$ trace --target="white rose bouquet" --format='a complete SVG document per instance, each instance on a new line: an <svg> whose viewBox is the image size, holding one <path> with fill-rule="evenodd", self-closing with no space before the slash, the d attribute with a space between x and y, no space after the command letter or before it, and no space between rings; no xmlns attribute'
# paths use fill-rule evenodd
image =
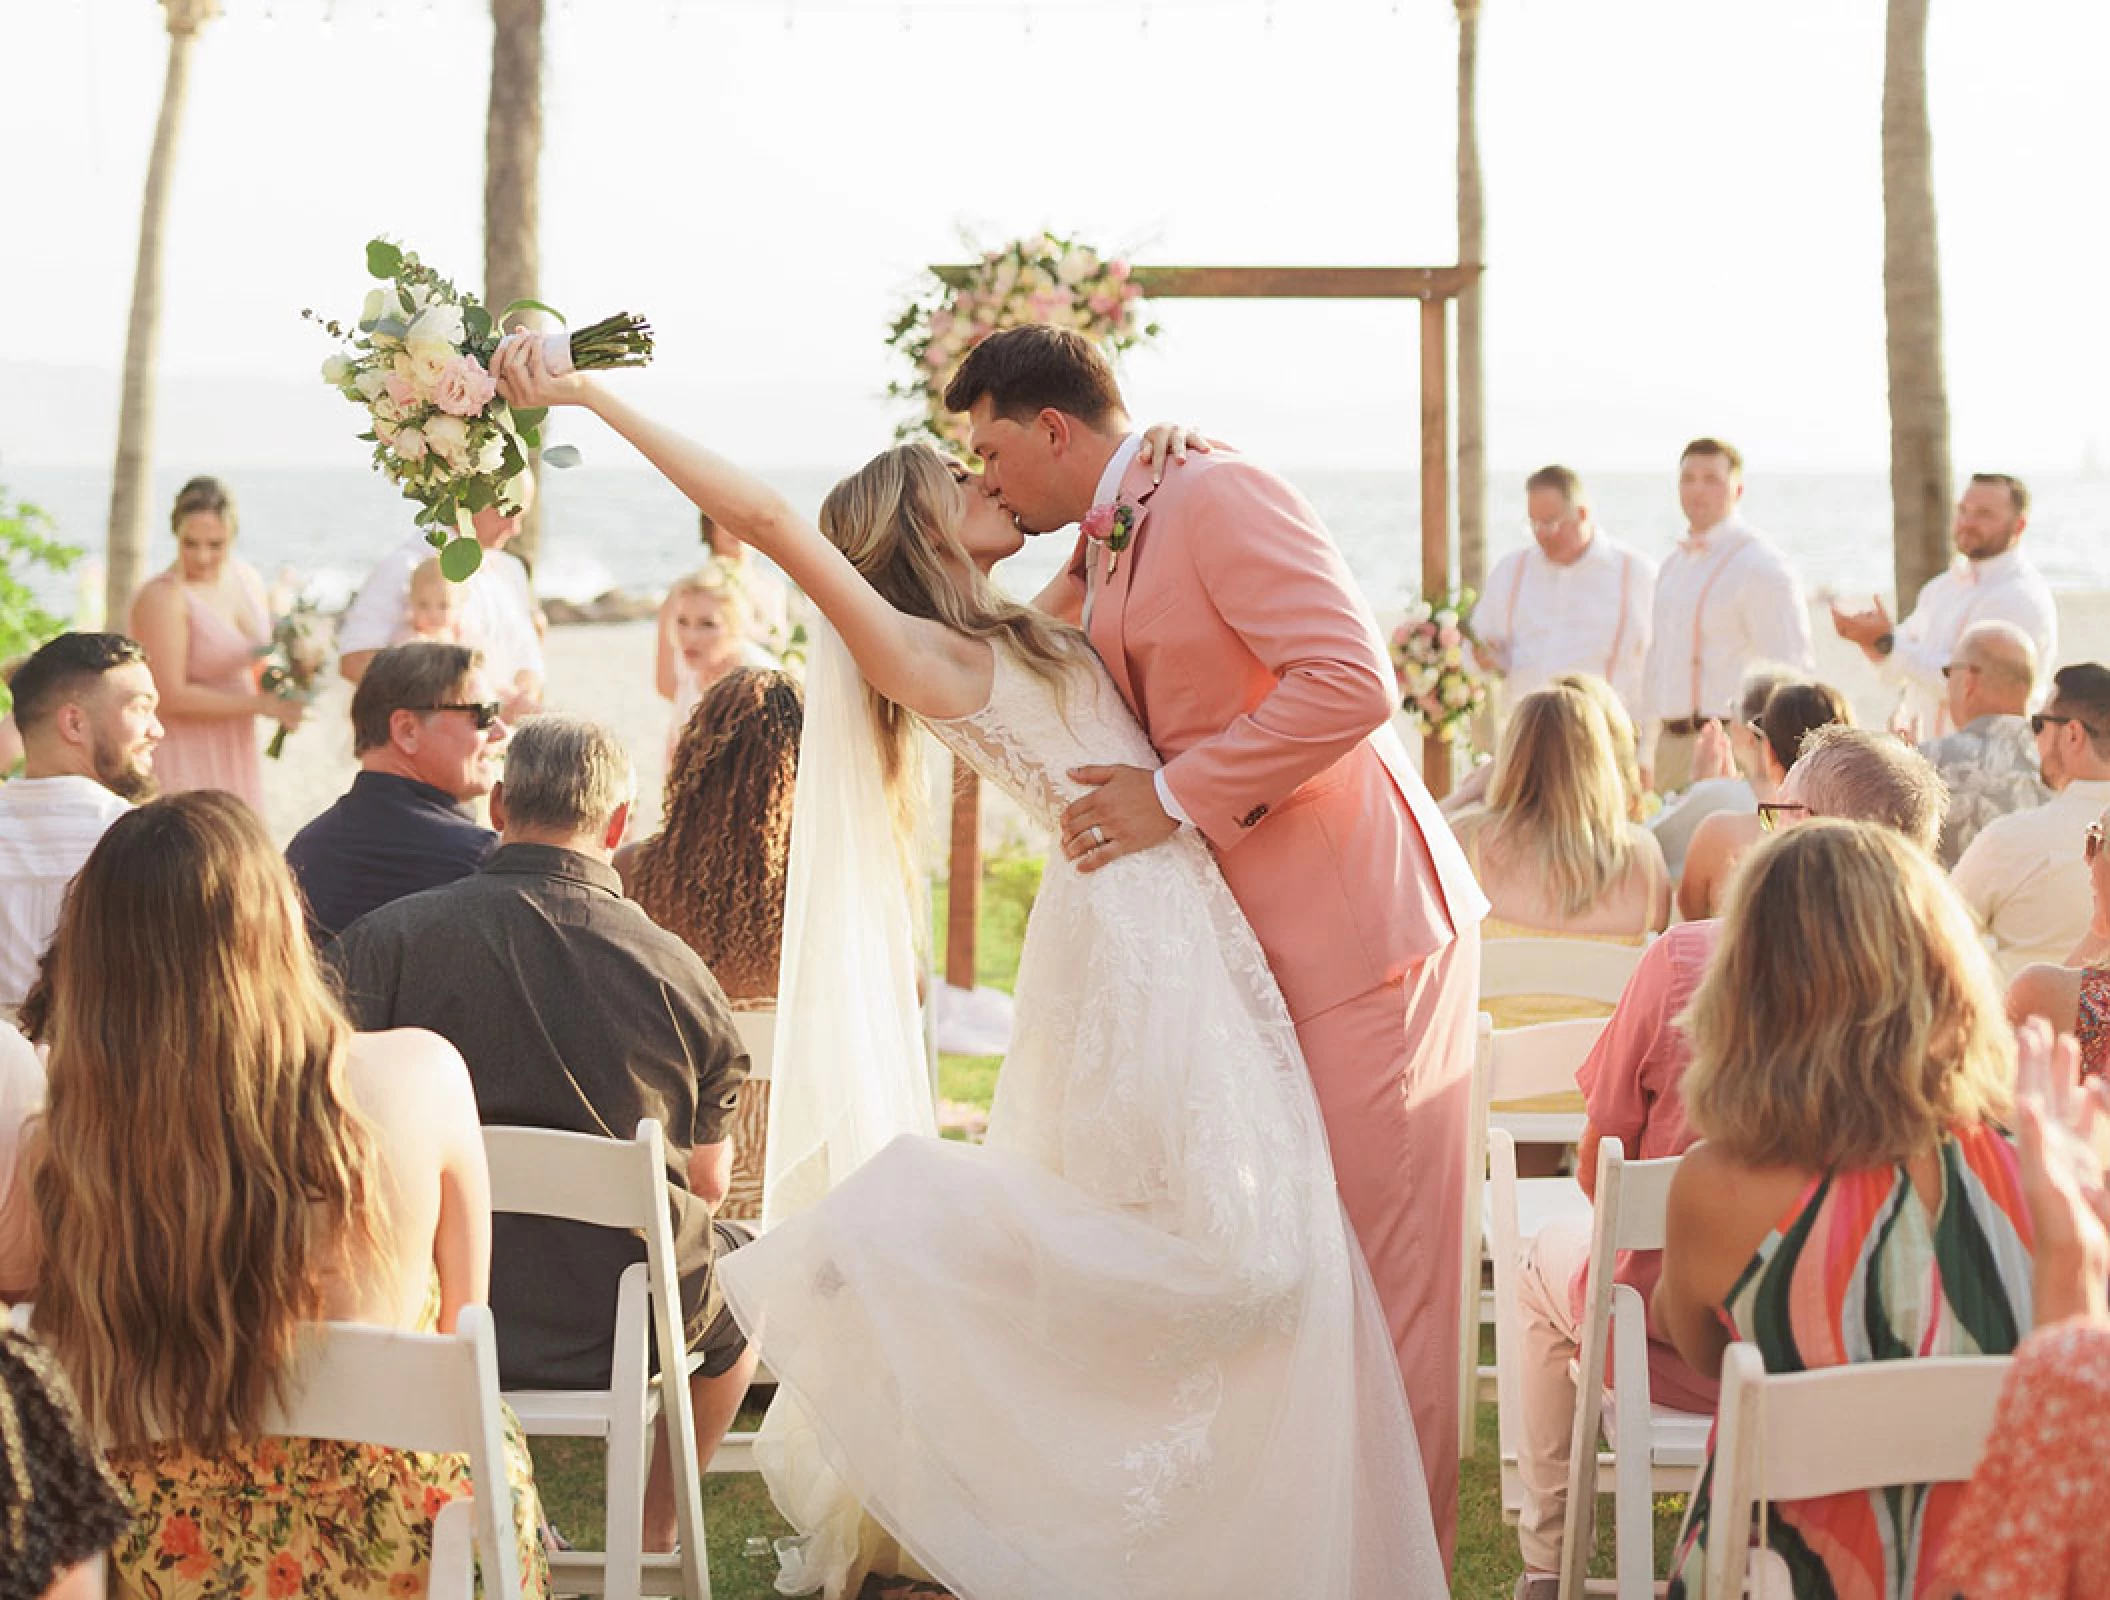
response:
<svg viewBox="0 0 2110 1600"><path fill-rule="evenodd" d="M367 270L384 284L369 292L354 329L304 310L345 346L322 363L322 379L368 413L374 466L422 508L417 518L449 578L460 582L477 570L483 551L469 528L472 516L485 508L519 509L530 450L539 449L546 410L512 410L498 394L488 364L504 337L503 323L519 311L540 311L564 321L559 313L535 300L516 301L495 319L485 307L401 247L378 238L366 246ZM559 372L642 366L652 358L652 332L644 319L624 313L573 332L545 336L550 365ZM560 445L542 452L545 465L567 468L579 459L574 448Z"/></svg>
<svg viewBox="0 0 2110 1600"><path fill-rule="evenodd" d="M1417 600L1391 638L1390 649L1404 712L1428 734L1434 734L1455 745L1469 742L1473 717L1487 706L1489 695L1489 677L1479 668L1470 648L1474 640L1467 620L1477 597L1469 588L1432 601Z"/></svg>

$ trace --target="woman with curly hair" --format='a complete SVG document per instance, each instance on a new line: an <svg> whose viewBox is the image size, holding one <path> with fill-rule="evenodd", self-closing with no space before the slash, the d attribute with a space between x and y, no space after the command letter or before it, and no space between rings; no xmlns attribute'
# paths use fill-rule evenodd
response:
<svg viewBox="0 0 2110 1600"><path fill-rule="evenodd" d="M162 799L119 818L75 878L51 952L42 1033L49 1046L47 1111L25 1149L42 1258L36 1328L67 1373L135 1516L111 1557L117 1589L179 1599L239 1593L393 1596L426 1581L434 1515L469 1486L464 1459L262 1434L265 1417L312 1321L341 1319L403 1329L450 1329L461 1305L487 1300L491 1225L481 1134L467 1071L452 1045L418 1029L355 1035L315 962L294 880L253 812L233 795L208 789ZM508 1453L528 1593L547 1593L547 1567L525 1445L514 1431Z"/></svg>
<svg viewBox="0 0 2110 1600"><path fill-rule="evenodd" d="M794 785L803 716L803 694L797 681L778 669L736 668L706 691L681 733L668 774L661 833L623 849L615 860L627 892L654 920L689 944L710 968L736 1009L759 1010L775 1006L782 940ZM731 1187L718 1215L741 1220L760 1216L769 1085L753 1082L744 1093L730 1129L735 1151Z"/></svg>

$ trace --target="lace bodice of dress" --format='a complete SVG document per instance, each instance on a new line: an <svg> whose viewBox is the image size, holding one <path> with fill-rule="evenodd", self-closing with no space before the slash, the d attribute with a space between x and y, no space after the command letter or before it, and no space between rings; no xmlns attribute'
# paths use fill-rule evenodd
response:
<svg viewBox="0 0 2110 1600"><path fill-rule="evenodd" d="M982 709L962 718L928 721L932 734L1006 794L1044 828L1058 833L1061 812L1087 790L1066 776L1076 766L1117 764L1156 769L1160 761L1096 655L1065 681L1062 694L1023 665L1010 647L1000 642L994 646L995 666L989 700Z"/></svg>

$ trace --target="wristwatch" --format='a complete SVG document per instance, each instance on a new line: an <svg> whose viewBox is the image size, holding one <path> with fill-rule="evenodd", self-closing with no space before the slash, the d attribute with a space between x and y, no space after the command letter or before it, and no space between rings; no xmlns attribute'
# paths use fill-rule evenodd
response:
<svg viewBox="0 0 2110 1600"><path fill-rule="evenodd" d="M1896 641L1896 636L1894 630L1884 632L1873 641L1872 647L1878 656L1887 657L1893 653Z"/></svg>

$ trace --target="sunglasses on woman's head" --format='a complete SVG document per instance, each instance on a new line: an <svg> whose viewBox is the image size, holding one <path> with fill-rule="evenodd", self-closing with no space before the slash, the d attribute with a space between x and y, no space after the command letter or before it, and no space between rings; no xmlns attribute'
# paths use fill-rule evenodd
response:
<svg viewBox="0 0 2110 1600"><path fill-rule="evenodd" d="M1770 833L1778 830L1782 825L1781 818L1785 815L1809 815L1810 809L1807 805L1791 802L1770 801L1759 803L1757 810L1761 830Z"/></svg>

